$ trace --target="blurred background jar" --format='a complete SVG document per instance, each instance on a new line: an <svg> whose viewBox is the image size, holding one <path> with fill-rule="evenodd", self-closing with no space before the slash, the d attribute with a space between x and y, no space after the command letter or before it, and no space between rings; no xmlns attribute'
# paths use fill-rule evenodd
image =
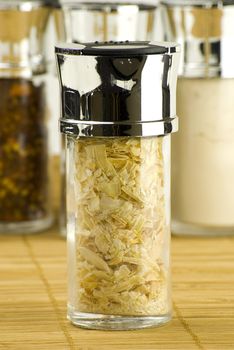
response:
<svg viewBox="0 0 234 350"><path fill-rule="evenodd" d="M172 139L172 229L174 233L202 235L202 234L221 235L234 233L234 93L234 25L234 1L169 1L164 0L163 13L167 39L176 41L182 44L182 59L177 94L178 115L180 122L180 132Z"/></svg>
<svg viewBox="0 0 234 350"><path fill-rule="evenodd" d="M47 83L48 77L44 49L44 41L50 10L49 4L42 0L40 1L0 1L0 128L0 231L6 233L27 233L40 231L49 227L52 222L50 181L49 136L48 132L49 108L47 101L48 96Z"/></svg>
<svg viewBox="0 0 234 350"><path fill-rule="evenodd" d="M103 41L107 41L111 40L115 41L128 40L151 40L155 29L155 22L157 0L139 3L140 2L132 1L126 2L120 0L116 2L102 2L104 1L94 2L90 1L84 2L77 1L61 0L61 4L63 11L65 23L66 39L69 42L82 42Z"/></svg>
<svg viewBox="0 0 234 350"><path fill-rule="evenodd" d="M85 2L78 1L60 0L61 11L57 11L56 20L57 33L59 33L60 41L64 41L77 43L78 42L110 41L141 40L160 40L162 37L162 27L160 23L161 18L158 9L158 0L148 0L141 3L131 0L127 2L120 0L116 2L110 1L106 2L102 1L96 2L89 1ZM66 211L64 207L66 202L65 197L65 142L64 137L62 134L61 147L64 151L61 154L61 167L62 181L60 223L60 232L64 237L66 234L66 220L65 216Z"/></svg>

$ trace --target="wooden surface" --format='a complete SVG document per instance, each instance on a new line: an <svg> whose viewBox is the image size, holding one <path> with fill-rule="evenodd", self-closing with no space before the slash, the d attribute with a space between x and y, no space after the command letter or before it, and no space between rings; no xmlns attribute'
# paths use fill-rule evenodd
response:
<svg viewBox="0 0 234 350"><path fill-rule="evenodd" d="M234 349L234 237L220 238L191 238L173 237L172 244L173 284L173 302L174 308L173 321L164 327L139 331L117 332L89 331L77 328L69 323L66 319L66 243L60 235L56 226L48 232L31 235L0 235L0 350L122 350L155 350L159 349L170 350L188 350L192 349L223 350ZM58 193L58 181L54 181L54 193ZM54 198L54 202L58 204L58 198ZM57 169L55 173L59 174L57 162Z"/></svg>
<svg viewBox="0 0 234 350"><path fill-rule="evenodd" d="M90 331L79 329L71 325L66 319L66 245L64 239L59 237L57 227L49 232L41 234L26 236L13 236L1 235L0 254L1 275L0 280L0 350L17 349L60 350L74 349L81 350L102 349L108 350L123 349L129 350L148 349L176 349L180 350L199 349L223 350L234 349L234 238L207 238L203 239L173 238L172 250L173 268L173 288L174 316L171 323L161 328L127 332L114 332Z"/></svg>

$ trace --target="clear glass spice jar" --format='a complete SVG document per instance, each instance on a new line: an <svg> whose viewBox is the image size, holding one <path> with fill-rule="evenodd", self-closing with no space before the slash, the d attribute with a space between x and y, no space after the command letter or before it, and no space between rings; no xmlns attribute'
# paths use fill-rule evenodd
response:
<svg viewBox="0 0 234 350"><path fill-rule="evenodd" d="M82 327L98 329L132 329L161 325L171 318L170 273L170 133L176 131L177 127L175 96L179 48L175 44L144 42L102 42L83 45L68 44L56 47L57 61L61 87L62 111L61 130L66 136L67 203L68 263L68 317L74 324Z"/></svg>
<svg viewBox="0 0 234 350"><path fill-rule="evenodd" d="M1 93L0 104L0 232L7 233L26 233L39 231L48 227L52 221L50 202L49 175L48 130L47 131L48 108L46 100L46 67L43 52L43 39L50 11L50 7L43 1L0 1L0 89Z"/></svg>
<svg viewBox="0 0 234 350"><path fill-rule="evenodd" d="M112 2L93 2L89 1L85 2L77 2L64 0L60 0L64 16L65 24L65 28L67 41L72 42L76 41L79 42L106 41L111 40L151 40L154 30L157 5L158 0L155 0L153 4L146 4L134 2L126 2L122 1Z"/></svg>
<svg viewBox="0 0 234 350"><path fill-rule="evenodd" d="M177 109L180 120L180 131L172 140L173 145L172 152L172 231L178 234L215 235L234 234L234 228L234 128L233 124L234 98L234 53L233 49L234 35L234 1L165 1L164 11L167 39L175 40L181 44L183 52L177 91Z"/></svg>

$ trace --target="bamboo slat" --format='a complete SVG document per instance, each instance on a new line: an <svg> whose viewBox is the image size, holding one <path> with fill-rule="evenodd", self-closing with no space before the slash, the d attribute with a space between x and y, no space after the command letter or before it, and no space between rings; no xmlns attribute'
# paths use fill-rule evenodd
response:
<svg viewBox="0 0 234 350"><path fill-rule="evenodd" d="M64 350L69 349L86 350L97 349L112 350L119 349L134 350L143 349L147 350L160 349L183 350L198 349L223 350L234 349L234 238L205 238L201 239L173 238L172 248L174 317L169 325L156 329L128 332L113 332L91 331L79 329L71 325L66 319L66 243L58 234L56 227L49 232L41 234L26 236L1 236L0 255L1 276L0 281L0 349L45 350L49 349Z"/></svg>

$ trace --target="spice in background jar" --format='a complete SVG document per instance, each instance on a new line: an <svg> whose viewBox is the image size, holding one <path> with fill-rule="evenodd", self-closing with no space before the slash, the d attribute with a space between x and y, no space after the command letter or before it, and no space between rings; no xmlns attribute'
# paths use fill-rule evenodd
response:
<svg viewBox="0 0 234 350"><path fill-rule="evenodd" d="M48 164L47 143L46 110L44 84L34 85L32 81L20 78L2 78L0 81L0 89L1 93L0 104L0 221L5 222L19 222L35 220L43 218L48 214Z"/></svg>
<svg viewBox="0 0 234 350"><path fill-rule="evenodd" d="M180 223L214 229L219 228L233 230L234 224L234 133L233 119L234 103L233 97L234 87L234 79L225 79L213 78L199 79L179 78L178 83L178 93L177 100L180 119L180 133L172 138L173 180L172 210L176 224Z"/></svg>

